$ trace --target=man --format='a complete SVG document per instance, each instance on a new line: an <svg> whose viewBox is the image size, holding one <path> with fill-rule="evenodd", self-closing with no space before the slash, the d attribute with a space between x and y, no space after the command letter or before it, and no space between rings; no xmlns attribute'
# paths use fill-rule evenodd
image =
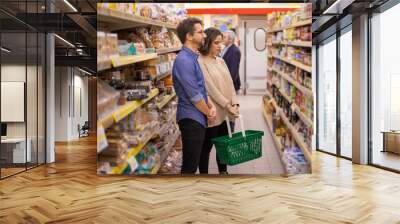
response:
<svg viewBox="0 0 400 224"><path fill-rule="evenodd" d="M231 30L227 30L229 31L224 32L224 45L226 46L223 51L221 55L225 62L230 72L236 93L240 90L241 84L239 72L239 68L241 57L241 53L239 48L234 44L235 42L235 33ZM231 121L230 124L232 132L234 132L235 124L235 122ZM234 105L238 107L240 106L238 105Z"/></svg>
<svg viewBox="0 0 400 224"><path fill-rule="evenodd" d="M175 60L172 71L174 87L178 97L177 120L181 133L183 152L181 174L192 174L196 173L199 163L207 125L207 118L211 123L216 117L216 110L214 105L208 99L203 74L197 60L198 58L198 50L202 45L206 36L203 30L201 20L194 18L187 18L180 23L177 28L177 33L180 40L183 44L182 50L180 51Z"/></svg>
<svg viewBox="0 0 400 224"><path fill-rule="evenodd" d="M229 69L234 85L236 91L237 93L241 86L241 83L239 73L239 68L241 57L241 53L239 48L234 44L235 40L235 34L233 31L229 30L225 32L224 33L224 45L226 46L223 51L221 55Z"/></svg>

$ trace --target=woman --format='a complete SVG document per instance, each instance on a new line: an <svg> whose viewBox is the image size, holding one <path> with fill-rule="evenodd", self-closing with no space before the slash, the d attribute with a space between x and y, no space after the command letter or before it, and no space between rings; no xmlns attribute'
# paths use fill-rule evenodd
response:
<svg viewBox="0 0 400 224"><path fill-rule="evenodd" d="M207 92L211 101L214 103L217 112L216 119L212 122L208 121L208 127L206 131L206 136L204 141L200 160L199 169L201 174L208 174L209 156L213 145L211 139L216 137L228 135L228 129L225 120L227 116L232 120L235 116L239 114L239 107L232 79L228 69L223 59L219 57L221 50L221 45L223 41L223 35L217 28L209 28L205 30L206 36L204 44L200 49L199 63L204 76ZM218 170L220 174L227 174L227 168L226 164L221 164L217 155Z"/></svg>

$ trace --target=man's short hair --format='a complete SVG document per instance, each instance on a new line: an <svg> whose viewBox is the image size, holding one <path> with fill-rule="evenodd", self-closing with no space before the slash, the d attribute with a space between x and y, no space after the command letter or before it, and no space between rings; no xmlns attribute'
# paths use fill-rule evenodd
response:
<svg viewBox="0 0 400 224"><path fill-rule="evenodd" d="M183 44L184 44L186 40L186 36L188 33L192 35L194 34L194 28L195 24L199 23L199 24L203 25L201 20L197 18L193 17L188 17L190 18L185 19L179 23L178 27L177 28L177 33L179 38L182 43Z"/></svg>
<svg viewBox="0 0 400 224"><path fill-rule="evenodd" d="M227 36L227 38L233 42L234 41L235 41L236 36L234 32L232 30L228 30L223 33Z"/></svg>

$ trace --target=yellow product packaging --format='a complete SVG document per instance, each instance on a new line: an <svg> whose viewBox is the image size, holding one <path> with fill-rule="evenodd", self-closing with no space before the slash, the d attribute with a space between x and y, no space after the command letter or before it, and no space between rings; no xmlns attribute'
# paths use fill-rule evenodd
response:
<svg viewBox="0 0 400 224"><path fill-rule="evenodd" d="M117 3L97 3L100 4L100 7L111 9L116 10L117 8Z"/></svg>
<svg viewBox="0 0 400 224"><path fill-rule="evenodd" d="M136 13L137 11L137 7L136 3L129 3L131 4L132 14L138 14Z"/></svg>

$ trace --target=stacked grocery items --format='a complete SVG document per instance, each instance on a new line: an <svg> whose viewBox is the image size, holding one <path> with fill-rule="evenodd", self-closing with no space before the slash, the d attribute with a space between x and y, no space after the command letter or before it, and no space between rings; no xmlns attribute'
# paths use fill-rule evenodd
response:
<svg viewBox="0 0 400 224"><path fill-rule="evenodd" d="M313 100L311 70L311 11L310 4L302 4L305 6L298 10L287 12L280 12L272 13L268 15L267 25L269 30L266 41L269 47L267 52L268 56L267 67L267 92L264 97L265 111L265 115L277 146L281 151L282 160L289 174L310 172L310 157L312 145L313 125Z"/></svg>
<svg viewBox="0 0 400 224"><path fill-rule="evenodd" d="M282 58L286 61L296 61L301 63L307 66L311 66L312 55L311 54L311 48L301 47L292 46L278 45L278 46L270 48L269 47L268 54L270 55L278 58Z"/></svg>
<svg viewBox="0 0 400 224"><path fill-rule="evenodd" d="M136 29L135 32L123 32L115 33L101 32L99 31L97 35L98 39L97 44L98 50L97 52L99 61L105 60L116 57L121 56L141 55L144 54L155 53L159 49L180 48L182 45L175 32L164 28L154 27L148 28L142 27Z"/></svg>
<svg viewBox="0 0 400 224"><path fill-rule="evenodd" d="M181 21L187 16L186 10L182 7L177 7L177 4L167 3L122 3L124 4L118 3L98 3L98 7L103 8L114 10L125 13L143 17L157 21L165 22L166 23L177 24Z"/></svg>
<svg viewBox="0 0 400 224"><path fill-rule="evenodd" d="M301 8L300 9L286 12L275 12L268 14L267 27L271 30L281 30L294 27L297 24L302 23L308 20L311 20L312 16L312 6L309 5L311 4L303 4Z"/></svg>
<svg viewBox="0 0 400 224"><path fill-rule="evenodd" d="M98 154L99 169L99 173L138 174L148 174L156 172L179 137L180 134L175 121L177 103L175 99L171 100L167 105L158 110L156 98L154 100L150 101L134 111L125 118L110 127L106 129L105 133L107 137L108 146ZM121 169L112 169L116 167L124 167Z"/></svg>
<svg viewBox="0 0 400 224"><path fill-rule="evenodd" d="M288 174L309 173L311 172L310 167L305 158L302 151L299 147L295 146L294 147L285 149L284 154L282 160L285 165L286 163L286 169Z"/></svg>
<svg viewBox="0 0 400 224"><path fill-rule="evenodd" d="M172 71L173 62L174 62L176 55L175 53L170 53L168 54L160 55L157 59L148 60L143 63L143 67L141 68L151 75L151 77L159 80L163 78L167 75L170 75Z"/></svg>
<svg viewBox="0 0 400 224"><path fill-rule="evenodd" d="M98 147L98 173L105 174L157 174L162 167L169 167L168 171L164 170L164 173L179 173L181 164L181 153L176 154L176 146L180 141L180 133L176 121L176 115L177 101L172 80L172 66L177 52L182 45L175 31L176 25L180 20L186 17L185 11L179 8L175 8L176 4L114 3L100 3L98 20L100 29L113 30L115 26L123 25L125 27L113 32L98 32L98 87ZM114 24L118 20L123 24Z"/></svg>
<svg viewBox="0 0 400 224"><path fill-rule="evenodd" d="M160 169L160 173L163 174L179 174L181 170L182 162L182 143L180 139L178 139L171 150L168 153Z"/></svg>

